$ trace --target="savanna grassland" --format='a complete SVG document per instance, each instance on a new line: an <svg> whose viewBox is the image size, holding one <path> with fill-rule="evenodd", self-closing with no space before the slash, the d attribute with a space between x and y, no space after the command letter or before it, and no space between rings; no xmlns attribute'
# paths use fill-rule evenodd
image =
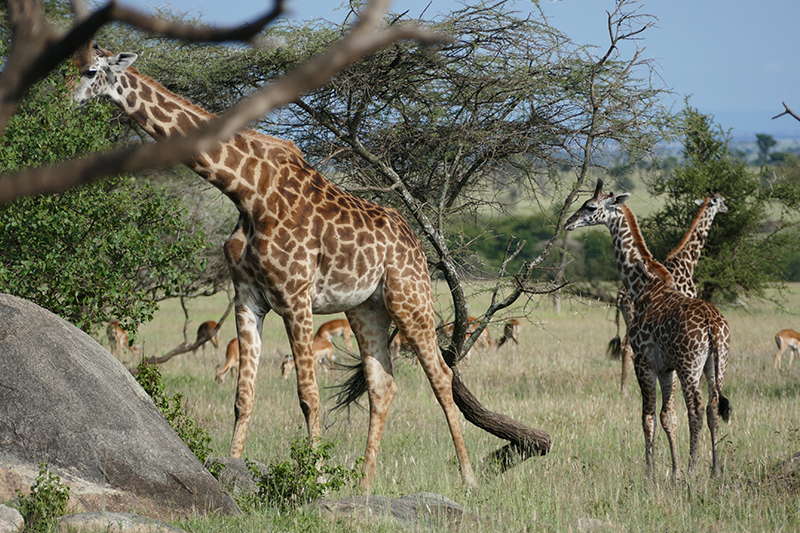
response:
<svg viewBox="0 0 800 533"><path fill-rule="evenodd" d="M373 493L395 497L426 491L442 494L492 522L491 531L575 531L580 517L610 521L613 531L800 531L800 477L776 475L776 466L800 451L800 362L773 371L774 333L783 328L800 329L800 286L792 286L783 312L770 303L752 302L746 307L720 307L732 329L730 360L724 390L733 407L730 423L721 425L720 451L724 474L720 481L710 479L710 443L706 426L701 437L701 459L695 476L674 483L668 480L670 458L664 433L659 427L656 442L656 480L645 478L640 395L632 374L626 396L619 392L620 364L605 355L606 344L615 335L614 308L591 300L565 299L560 316L554 314L548 300L527 302L520 346L508 345L492 355L476 352L459 366L465 383L487 408L551 433L552 451L548 456L533 458L500 476L479 478L480 491L469 493L462 487L452 442L442 413L420 368L403 359L395 370L400 389L392 407L380 451ZM244 456L260 462L287 461L290 444L306 434L295 391L295 379L280 380L279 361L289 348L280 318L271 313L265 321L263 353L257 383L256 410L250 425ZM211 432L213 454L227 455L233 422L234 379L219 386L214 380L214 367L224 361L224 347L235 334L232 318L223 326L219 354L181 354L162 366L169 394L184 393L199 424ZM208 518L181 525L195 531L353 531L354 525L332 524L303 512L287 515L263 512L239 518ZM349 467L364 450L368 415L355 407L349 412L323 413L324 439L334 442L335 462ZM177 305L166 304L153 322L141 327L139 339L148 355L164 353L182 340L183 313ZM479 470L482 459L505 443L463 421L465 438L473 465ZM227 302L223 298L195 301L191 315L199 322L220 316ZM685 469L688 458L688 424L682 395L677 400L680 465ZM332 372L319 377L326 408L338 377ZM358 526L357 531L394 531L390 526ZM474 310L482 308L479 295L474 301ZM317 317L316 325L335 317ZM347 357L340 348L339 360Z"/></svg>

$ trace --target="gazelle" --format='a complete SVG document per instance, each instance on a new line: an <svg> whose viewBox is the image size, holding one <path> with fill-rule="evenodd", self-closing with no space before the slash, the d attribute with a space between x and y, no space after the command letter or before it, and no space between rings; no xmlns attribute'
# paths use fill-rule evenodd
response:
<svg viewBox="0 0 800 533"><path fill-rule="evenodd" d="M511 318L504 324L504 335L497 343L497 347L498 349L511 339L515 344L519 344L521 333L521 323L516 319Z"/></svg>
<svg viewBox="0 0 800 533"><path fill-rule="evenodd" d="M227 372L230 371L234 375L238 375L239 363L239 347L238 338L234 338L227 344L226 355L226 362L221 369L218 364L216 371L216 381L221 384L224 383Z"/></svg>
<svg viewBox="0 0 800 533"><path fill-rule="evenodd" d="M479 337L473 345L473 347L483 352L493 352L497 347L487 327L483 329ZM478 319L474 317L468 317L467 319L468 323L466 337L471 336L478 326ZM442 331L449 335L453 335L454 325L452 322L442 326ZM471 354L472 350L466 354L465 358Z"/></svg>
<svg viewBox="0 0 800 533"><path fill-rule="evenodd" d="M783 329L776 334L775 339L779 351L775 354L774 361L774 368L781 370L781 358L784 352L789 348L789 360L788 364L791 365L796 353L800 360L800 334L791 329Z"/></svg>
<svg viewBox="0 0 800 533"><path fill-rule="evenodd" d="M315 334L315 338L322 338L330 341L332 336L341 336L343 339L348 350L352 350L352 344L351 339L352 331L349 323L347 319L337 319L322 323Z"/></svg>
<svg viewBox="0 0 800 533"><path fill-rule="evenodd" d="M330 340L322 337L314 337L312 345L313 353L320 367L327 372L328 370L333 368L334 360L334 346ZM295 367L295 361L292 355L285 355L281 367L281 375L282 379L288 379L292 371Z"/></svg>
<svg viewBox="0 0 800 533"><path fill-rule="evenodd" d="M129 339L127 334L121 327L118 319L114 319L107 325L107 335L113 355L118 358L122 355L123 347L127 348L133 356L138 357L140 355L137 348L129 344Z"/></svg>
<svg viewBox="0 0 800 533"><path fill-rule="evenodd" d="M209 334L218 326L217 322L213 321L205 321L198 328L195 343L205 338L209 339L193 351L193 355L197 353L197 349L202 349L203 356L205 355L206 343L211 342L214 347L215 355L219 347L219 337L220 333L219 330L212 336L209 338Z"/></svg>

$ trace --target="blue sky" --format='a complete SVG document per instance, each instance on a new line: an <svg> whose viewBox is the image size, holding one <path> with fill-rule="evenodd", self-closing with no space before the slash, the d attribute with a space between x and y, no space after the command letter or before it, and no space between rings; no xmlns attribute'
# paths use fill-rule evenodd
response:
<svg viewBox="0 0 800 533"><path fill-rule="evenodd" d="M656 26L645 33L639 45L646 47L644 56L655 60L664 85L674 90L676 110L682 108L684 96L691 96L690 103L704 113L713 114L717 123L731 132L735 139L753 139L756 133L767 133L779 138L789 137L800 138L800 122L785 116L774 121L770 118L783 110L782 100L800 114L800 34L797 25L800 20L800 0L766 0L760 3L749 0L645 0L640 3L641 12L652 14L658 19ZM613 9L614 0L541 0L540 5L552 25L581 44L605 45L607 41L605 26L606 11ZM146 0L138 6L158 6L197 17L210 24L238 25L266 11L273 3L269 0ZM320 18L339 22L346 16L346 10L337 8L340 0L285 0L289 18L297 20ZM461 5L457 0L396 0L389 9L395 12L409 10L411 15L419 15L429 3L427 14L452 11ZM531 10L532 2L518 0L514 8L521 11Z"/></svg>

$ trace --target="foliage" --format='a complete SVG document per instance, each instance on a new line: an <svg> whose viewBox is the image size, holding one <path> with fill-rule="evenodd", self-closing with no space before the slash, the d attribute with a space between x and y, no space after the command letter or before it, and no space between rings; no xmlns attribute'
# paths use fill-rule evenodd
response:
<svg viewBox="0 0 800 533"><path fill-rule="evenodd" d="M350 469L340 466L331 466L331 453L334 447L333 443L319 440L314 447L307 439L299 439L292 443L290 451L291 461L275 461L271 462L266 473L262 474L254 464L247 464L259 488L258 492L250 497L249 505L256 508L264 505L282 510L294 509L309 502L346 487L353 487L363 475L360 471L361 459Z"/></svg>
<svg viewBox="0 0 800 533"><path fill-rule="evenodd" d="M57 519L66 512L70 492L69 487L63 484L58 476L49 471L46 464L41 463L39 473L34 485L30 487L30 494L26 496L18 489L16 490L19 501L18 508L25 521L25 531L46 533L58 531L58 524Z"/></svg>
<svg viewBox="0 0 800 533"><path fill-rule="evenodd" d="M205 246L204 236L188 234L184 205L160 187L128 177L120 177L49 196L23 198L0 207L0 290L28 299L50 310L88 332L117 317L128 332L135 332L137 324L149 320L157 307L157 300L178 293L191 279L191 270L202 268L196 254ZM13 117L0 142L0 172L10 172L32 165L46 164L106 148L122 134L107 106L90 104L78 112L69 102L64 77L71 72L65 65L61 70L40 83Z"/></svg>
<svg viewBox="0 0 800 533"><path fill-rule="evenodd" d="M179 393L170 399L165 392L161 374L157 366L146 362L142 360L137 367L136 380L153 400L156 406L168 422L187 446L203 464L211 452L211 439L206 430L198 426L195 420L188 415L187 408L183 403L184 395Z"/></svg>
<svg viewBox="0 0 800 533"><path fill-rule="evenodd" d="M770 283L781 283L786 261L783 251L800 247L800 236L795 226L786 222L786 216L796 217L800 211L800 185L785 181L764 186L759 175L750 171L742 158L728 149L729 136L712 123L711 117L687 106L682 115L681 133L684 146L683 160L667 173L648 183L654 195L667 195L665 205L660 211L640 221L648 244L656 257L663 258L680 240L696 214L695 200L704 198L708 190L716 190L726 198L729 213L719 214L715 219L696 271L699 294L703 299L710 299L716 294L733 299L742 295L763 296Z"/></svg>

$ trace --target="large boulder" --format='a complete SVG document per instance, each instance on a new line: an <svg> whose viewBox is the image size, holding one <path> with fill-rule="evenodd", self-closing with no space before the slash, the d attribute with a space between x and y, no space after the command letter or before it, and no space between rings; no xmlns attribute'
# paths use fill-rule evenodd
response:
<svg viewBox="0 0 800 533"><path fill-rule="evenodd" d="M20 474L25 481L44 463L87 496L82 499L84 510L126 511L135 510L151 516L174 517L218 512L239 513L237 505L179 438L125 367L89 336L53 314L25 300L0 293L0 468ZM99 495L81 487L85 484L103 488ZM9 471L1 479L14 477Z"/></svg>

